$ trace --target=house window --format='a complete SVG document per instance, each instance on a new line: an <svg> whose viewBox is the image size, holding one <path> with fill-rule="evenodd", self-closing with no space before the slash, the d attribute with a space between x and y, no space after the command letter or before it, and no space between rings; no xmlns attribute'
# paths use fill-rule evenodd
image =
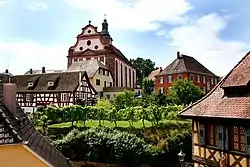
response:
<svg viewBox="0 0 250 167"><path fill-rule="evenodd" d="M110 95L108 93L107 95L107 99L110 99Z"/></svg>
<svg viewBox="0 0 250 167"><path fill-rule="evenodd" d="M214 80L211 76L211 84L214 84Z"/></svg>
<svg viewBox="0 0 250 167"><path fill-rule="evenodd" d="M164 88L162 87L159 88L160 92L160 93L164 93Z"/></svg>
<svg viewBox="0 0 250 167"><path fill-rule="evenodd" d="M32 87L33 86L33 82L28 82L28 87Z"/></svg>
<svg viewBox="0 0 250 167"><path fill-rule="evenodd" d="M234 126L232 128L232 133L231 131L232 137L231 139L232 143L232 150L244 152L246 152L246 129L244 127Z"/></svg>
<svg viewBox="0 0 250 167"><path fill-rule="evenodd" d="M159 79L159 83L162 84L163 84L164 80L163 82L163 77L160 77Z"/></svg>
<svg viewBox="0 0 250 167"><path fill-rule="evenodd" d="M206 77L204 76L202 76L202 82L205 83L206 83Z"/></svg>
<svg viewBox="0 0 250 167"><path fill-rule="evenodd" d="M192 73L190 76L190 81L193 82L194 80L194 75Z"/></svg>
<svg viewBox="0 0 250 167"><path fill-rule="evenodd" d="M173 81L173 77L172 76L168 76L168 83L172 83Z"/></svg>
<svg viewBox="0 0 250 167"><path fill-rule="evenodd" d="M179 74L177 78L181 80L182 78L182 74Z"/></svg>
<svg viewBox="0 0 250 167"><path fill-rule="evenodd" d="M66 93L62 93L61 96L61 101L63 102L67 101L67 94Z"/></svg>
<svg viewBox="0 0 250 167"><path fill-rule="evenodd" d="M110 87L112 87L112 82L110 82Z"/></svg>
<svg viewBox="0 0 250 167"><path fill-rule="evenodd" d="M217 78L214 78L214 84L216 85L218 82Z"/></svg>
<svg viewBox="0 0 250 167"><path fill-rule="evenodd" d="M77 57L75 60L74 58L74 62L77 62L78 61Z"/></svg>
<svg viewBox="0 0 250 167"><path fill-rule="evenodd" d="M205 126L202 124L200 124L199 127L199 134L200 140L199 140L201 145L204 145L205 143Z"/></svg>
<svg viewBox="0 0 250 167"><path fill-rule="evenodd" d="M196 82L199 83L200 83L200 76L198 74L196 77Z"/></svg>
<svg viewBox="0 0 250 167"><path fill-rule="evenodd" d="M206 93L206 87L202 87L203 92Z"/></svg>
<svg viewBox="0 0 250 167"><path fill-rule="evenodd" d="M207 130L207 144L213 146L217 145L216 144L216 138L215 129L215 125L211 124L212 125L208 125Z"/></svg>
<svg viewBox="0 0 250 167"><path fill-rule="evenodd" d="M106 81L104 81L104 87L108 87L106 85Z"/></svg>
<svg viewBox="0 0 250 167"><path fill-rule="evenodd" d="M31 98L32 100L31 94L26 94L26 101L31 101Z"/></svg>
<svg viewBox="0 0 250 167"><path fill-rule="evenodd" d="M100 79L96 79L96 85L100 86Z"/></svg>

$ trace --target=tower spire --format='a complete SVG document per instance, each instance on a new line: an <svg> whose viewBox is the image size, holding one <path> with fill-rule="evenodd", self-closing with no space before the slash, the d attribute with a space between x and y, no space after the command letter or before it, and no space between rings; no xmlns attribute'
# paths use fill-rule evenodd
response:
<svg viewBox="0 0 250 167"><path fill-rule="evenodd" d="M106 18L106 14L104 14L104 19L102 25L102 29L101 34L104 35L109 35L108 26L107 19Z"/></svg>

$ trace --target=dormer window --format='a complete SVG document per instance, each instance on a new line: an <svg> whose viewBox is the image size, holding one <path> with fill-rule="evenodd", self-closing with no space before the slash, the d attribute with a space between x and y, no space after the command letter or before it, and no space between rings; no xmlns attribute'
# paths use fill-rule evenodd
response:
<svg viewBox="0 0 250 167"><path fill-rule="evenodd" d="M33 82L28 82L28 87L33 87Z"/></svg>
<svg viewBox="0 0 250 167"><path fill-rule="evenodd" d="M55 83L51 81L49 82L48 83L48 87L55 85L53 84Z"/></svg>

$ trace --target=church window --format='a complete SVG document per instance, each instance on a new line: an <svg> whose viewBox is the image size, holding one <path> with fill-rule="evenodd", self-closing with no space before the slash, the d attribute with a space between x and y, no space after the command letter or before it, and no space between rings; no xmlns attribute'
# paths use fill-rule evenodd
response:
<svg viewBox="0 0 250 167"><path fill-rule="evenodd" d="M91 33L91 30L88 30L88 33Z"/></svg>
<svg viewBox="0 0 250 167"><path fill-rule="evenodd" d="M83 50L83 47L80 47L79 50Z"/></svg>
<svg viewBox="0 0 250 167"><path fill-rule="evenodd" d="M121 63L120 65L121 69L120 74L121 72L121 87L123 87L123 64Z"/></svg>
<svg viewBox="0 0 250 167"><path fill-rule="evenodd" d="M98 45L94 45L96 46L93 48L98 49Z"/></svg>
<svg viewBox="0 0 250 167"><path fill-rule="evenodd" d="M89 46L91 45L91 41L89 39L87 42L88 47Z"/></svg>

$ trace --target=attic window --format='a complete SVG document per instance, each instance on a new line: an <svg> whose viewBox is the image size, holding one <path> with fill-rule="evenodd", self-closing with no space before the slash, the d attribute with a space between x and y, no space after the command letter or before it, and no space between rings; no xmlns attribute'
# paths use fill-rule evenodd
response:
<svg viewBox="0 0 250 167"><path fill-rule="evenodd" d="M48 87L55 85L54 84L54 82L50 82L52 81L48 82Z"/></svg>
<svg viewBox="0 0 250 167"><path fill-rule="evenodd" d="M88 33L91 33L91 30L88 30Z"/></svg>
<svg viewBox="0 0 250 167"><path fill-rule="evenodd" d="M33 86L33 82L29 82L28 85L28 87L32 87Z"/></svg>
<svg viewBox="0 0 250 167"><path fill-rule="evenodd" d="M87 42L88 47L89 46L91 45L91 41L89 39Z"/></svg>
<svg viewBox="0 0 250 167"><path fill-rule="evenodd" d="M80 47L79 50L83 50L83 47Z"/></svg>
<svg viewBox="0 0 250 167"><path fill-rule="evenodd" d="M96 46L93 48L98 49L98 45L94 45Z"/></svg>

